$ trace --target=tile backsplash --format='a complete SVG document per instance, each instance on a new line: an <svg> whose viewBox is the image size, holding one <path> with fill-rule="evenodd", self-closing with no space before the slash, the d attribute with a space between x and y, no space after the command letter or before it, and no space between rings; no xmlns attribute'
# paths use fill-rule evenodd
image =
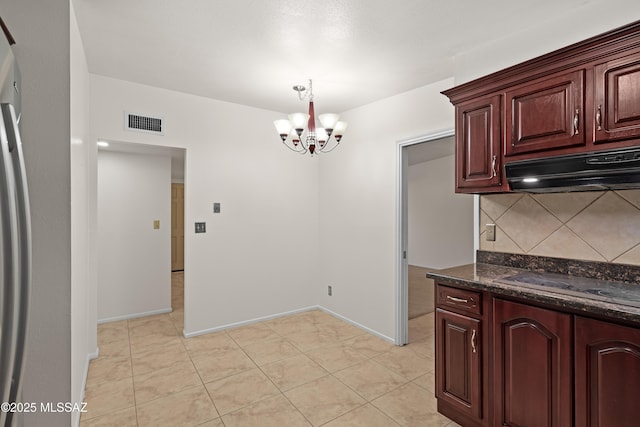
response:
<svg viewBox="0 0 640 427"><path fill-rule="evenodd" d="M480 207L480 246L481 250L617 263L640 265L640 190L623 190L617 191L535 194L513 193L481 196ZM496 224L496 240L492 242L486 241L486 224Z"/></svg>

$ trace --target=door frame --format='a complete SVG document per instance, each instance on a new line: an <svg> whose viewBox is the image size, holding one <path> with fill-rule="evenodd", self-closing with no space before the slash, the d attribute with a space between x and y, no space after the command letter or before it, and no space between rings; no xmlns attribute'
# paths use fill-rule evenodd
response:
<svg viewBox="0 0 640 427"><path fill-rule="evenodd" d="M406 149L411 145L433 141L454 136L455 130L450 128L407 139L397 141L396 158L397 167L396 188L396 270L396 335L395 344L401 346L408 343L408 260L407 254L408 248L408 199L407 190L408 154ZM477 209L477 201L474 201L474 224L476 223ZM474 241L474 253L478 243ZM477 235L476 225L474 225L474 234Z"/></svg>

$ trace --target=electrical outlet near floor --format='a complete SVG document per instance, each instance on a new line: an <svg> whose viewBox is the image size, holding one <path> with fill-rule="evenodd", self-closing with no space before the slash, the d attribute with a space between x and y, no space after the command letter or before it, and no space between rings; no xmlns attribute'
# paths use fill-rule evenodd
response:
<svg viewBox="0 0 640 427"><path fill-rule="evenodd" d="M332 287L330 284L328 287L328 295L331 296L332 296Z"/></svg>

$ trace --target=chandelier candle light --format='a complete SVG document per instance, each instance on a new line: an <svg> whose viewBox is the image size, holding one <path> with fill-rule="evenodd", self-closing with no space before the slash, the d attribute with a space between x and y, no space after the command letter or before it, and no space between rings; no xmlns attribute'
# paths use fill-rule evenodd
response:
<svg viewBox="0 0 640 427"><path fill-rule="evenodd" d="M317 117L323 127L316 128L313 95L312 80L309 80L309 84L308 93L302 94L308 89L301 85L296 85L292 87L298 94L299 100L309 99L309 105L308 114L302 113L294 113L289 115L288 119L276 120L274 124L284 144L293 151L303 154L309 152L312 156L316 153L324 152L325 153L330 152L338 146L347 127L347 122L339 121L339 115L331 113L322 114ZM335 144L329 144L329 140L332 135L334 136ZM306 129L305 137L302 136Z"/></svg>

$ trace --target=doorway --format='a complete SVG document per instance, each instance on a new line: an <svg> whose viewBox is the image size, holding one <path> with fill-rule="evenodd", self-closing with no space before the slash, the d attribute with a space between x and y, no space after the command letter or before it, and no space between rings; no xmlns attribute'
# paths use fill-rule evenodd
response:
<svg viewBox="0 0 640 427"><path fill-rule="evenodd" d="M434 296L433 282L425 276L427 271L473 262L474 243L473 239L474 197L454 193L455 183L454 131L448 130L433 134L400 142L398 146L399 169L398 242L397 315L396 344L402 345L427 337L417 336L415 332L422 329L410 326L433 322Z"/></svg>

